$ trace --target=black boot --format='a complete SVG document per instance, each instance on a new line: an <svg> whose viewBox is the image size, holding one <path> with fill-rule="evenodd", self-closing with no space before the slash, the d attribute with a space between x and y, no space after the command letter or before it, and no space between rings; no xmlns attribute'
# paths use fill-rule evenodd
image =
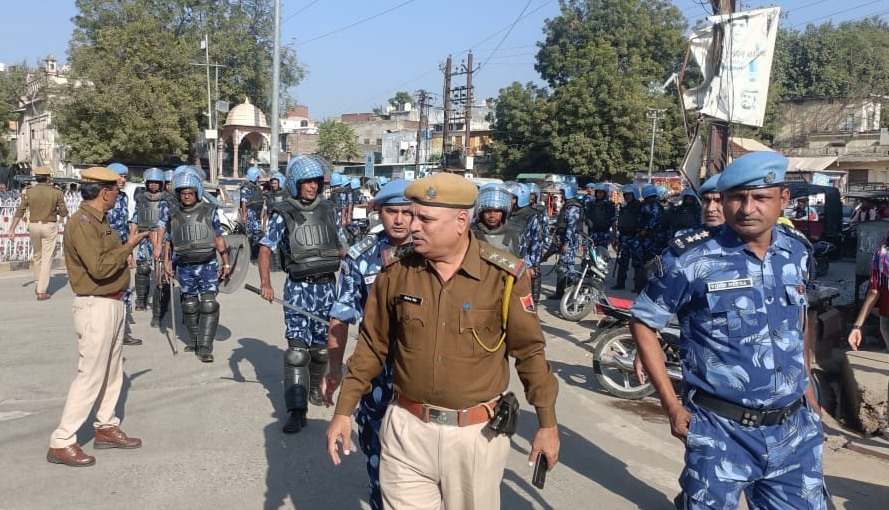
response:
<svg viewBox="0 0 889 510"><path fill-rule="evenodd" d="M310 376L309 402L314 405L319 406L323 405L323 396L320 389L323 379L326 374L329 355L326 346L314 346L309 348L309 352L311 357L311 361L308 368Z"/></svg>
<svg viewBox="0 0 889 510"><path fill-rule="evenodd" d="M633 293L641 293L647 283L647 279L645 274L644 267L634 267L634 284Z"/></svg>
<svg viewBox="0 0 889 510"><path fill-rule="evenodd" d="M187 352L196 352L200 317L200 303L197 296L189 296L182 299L181 304L183 319L188 335L188 341L184 350Z"/></svg>
<svg viewBox="0 0 889 510"><path fill-rule="evenodd" d="M214 361L212 350L219 319L219 304L215 299L215 295L207 294L203 294L200 300L200 315L197 336L197 355L201 361L206 363Z"/></svg>
<svg viewBox="0 0 889 510"><path fill-rule="evenodd" d="M300 432L302 428L307 425L307 417L306 419L307 409L294 409L289 412L289 417L282 429L284 433L292 434Z"/></svg>
<svg viewBox="0 0 889 510"><path fill-rule="evenodd" d="M285 405L289 413L289 417L282 430L286 433L297 433L307 424L308 390L311 377L308 366L312 360L306 343L298 339L287 339L289 347L284 354L284 372L283 376Z"/></svg>
<svg viewBox="0 0 889 510"><path fill-rule="evenodd" d="M613 290L623 290L625 289L627 274L627 268L619 266L615 285L610 288Z"/></svg>
<svg viewBox="0 0 889 510"><path fill-rule="evenodd" d="M161 287L156 287L152 300L152 317L150 325L152 327L159 327L169 308L171 295L170 290L170 286L168 283L164 283Z"/></svg>
<svg viewBox="0 0 889 510"><path fill-rule="evenodd" d="M136 297L134 307L136 311L142 311L147 310L148 298L151 274L151 268L148 264L138 263L136 269L136 273L134 278L135 282L135 291Z"/></svg>
<svg viewBox="0 0 889 510"><path fill-rule="evenodd" d="M555 294L549 296L549 300L561 300L564 294L567 284L567 278L563 276L557 277L556 292Z"/></svg>

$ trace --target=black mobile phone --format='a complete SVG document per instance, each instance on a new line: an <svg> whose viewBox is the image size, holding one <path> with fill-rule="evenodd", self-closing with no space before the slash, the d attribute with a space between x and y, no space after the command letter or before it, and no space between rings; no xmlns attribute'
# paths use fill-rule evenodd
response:
<svg viewBox="0 0 889 510"><path fill-rule="evenodd" d="M545 484L547 469L548 471L548 462L546 457L543 452L539 453L536 461L534 467L532 479L532 484L539 489L543 489Z"/></svg>

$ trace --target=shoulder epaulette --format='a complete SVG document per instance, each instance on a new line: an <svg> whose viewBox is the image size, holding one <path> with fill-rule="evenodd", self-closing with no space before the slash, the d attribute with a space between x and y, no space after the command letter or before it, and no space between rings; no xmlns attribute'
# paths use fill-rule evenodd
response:
<svg viewBox="0 0 889 510"><path fill-rule="evenodd" d="M513 256L494 247L485 243L480 246L480 255L482 259L518 278L524 273L526 266L524 260Z"/></svg>
<svg viewBox="0 0 889 510"><path fill-rule="evenodd" d="M413 245L409 244L404 246L392 247L382 252L382 259L383 267L388 267L408 256L414 253L413 249Z"/></svg>
<svg viewBox="0 0 889 510"><path fill-rule="evenodd" d="M811 251L813 249L813 245L805 235L799 230L792 226L782 223L777 223L776 226L781 229L784 234L801 242L805 246L807 250Z"/></svg>
<svg viewBox="0 0 889 510"><path fill-rule="evenodd" d="M372 234L367 236L366 236L358 242L353 245L349 248L348 255L354 259L358 258L366 251L372 247L377 243L377 236Z"/></svg>
<svg viewBox="0 0 889 510"><path fill-rule="evenodd" d="M682 253L692 247L700 244L710 239L710 232L707 228L702 228L681 236L677 236L670 240L668 244L670 247L677 255Z"/></svg>

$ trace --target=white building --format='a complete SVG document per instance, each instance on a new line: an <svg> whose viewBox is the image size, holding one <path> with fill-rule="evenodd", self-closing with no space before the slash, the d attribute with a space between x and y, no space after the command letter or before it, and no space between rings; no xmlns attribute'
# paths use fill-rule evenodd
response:
<svg viewBox="0 0 889 510"><path fill-rule="evenodd" d="M29 71L27 75L27 94L19 98L16 111L20 114L13 151L16 165L23 168L45 166L50 166L55 176L66 176L70 172L65 163L65 147L60 144L58 133L52 121L52 113L46 110L46 85L61 86L67 83L67 76L70 68L67 64L60 68L55 57L51 55L44 62L44 67Z"/></svg>

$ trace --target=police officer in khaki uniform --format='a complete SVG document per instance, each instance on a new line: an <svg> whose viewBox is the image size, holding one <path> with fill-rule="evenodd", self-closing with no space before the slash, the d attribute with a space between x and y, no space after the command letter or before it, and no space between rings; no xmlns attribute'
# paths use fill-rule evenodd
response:
<svg viewBox="0 0 889 510"><path fill-rule="evenodd" d="M73 319L79 338L79 360L77 376L71 384L59 426L52 434L47 462L73 466L88 466L95 463L95 458L84 453L76 440L76 433L95 407L96 416L94 448L139 448L142 440L128 437L119 427L120 421L115 412L122 382L122 341L126 311L122 297L130 283L130 273L127 261L133 250L151 231L136 233L124 244L118 234L110 225L107 213L114 207L120 189L117 185L118 174L102 166L83 170L81 191L83 202L67 226L64 238L65 258L69 281L76 296L73 302Z"/></svg>
<svg viewBox="0 0 889 510"><path fill-rule="evenodd" d="M62 191L50 184L51 178L51 169L47 167L39 167L34 170L36 184L24 191L21 203L16 212L8 235L10 239L14 238L16 227L24 215L26 209L29 209L29 230L34 259L35 290L39 301L49 299L51 295L47 291L50 275L50 271L58 237L58 221L68 215Z"/></svg>
<svg viewBox="0 0 889 510"><path fill-rule="evenodd" d="M540 427L534 439L529 459L534 460L543 452L551 469L558 461L559 443L555 412L558 384L545 357L545 342L531 295L531 280L524 272L524 262L478 240L469 230L478 191L470 181L452 174L441 173L410 183L404 195L413 202L411 232L415 251L398 260L398 253L390 250L383 258L386 269L377 276L368 300L356 347L327 433L328 451L335 465L340 463L338 445L341 441L344 453L350 450L351 414L390 353L393 359L393 385L396 395L382 422L380 480L385 508L438 508L491 509L500 507L500 486L510 445L509 436L495 434L487 426L494 403L509 384L509 356L516 358L516 369L525 388L528 402L536 409ZM508 295L507 319L503 319L503 295ZM390 350L390 341L398 344Z"/></svg>

